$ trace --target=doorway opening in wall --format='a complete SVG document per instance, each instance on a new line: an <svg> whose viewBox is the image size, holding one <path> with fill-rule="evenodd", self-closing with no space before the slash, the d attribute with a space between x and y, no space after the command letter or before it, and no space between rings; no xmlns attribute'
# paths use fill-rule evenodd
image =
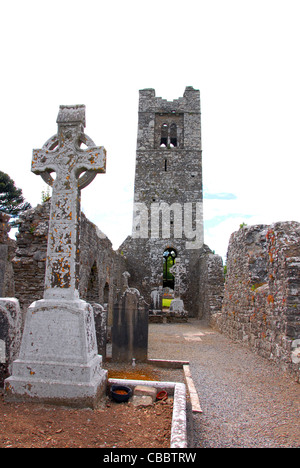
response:
<svg viewBox="0 0 300 468"><path fill-rule="evenodd" d="M174 290L174 277L170 271L170 270L174 265L176 260L177 254L176 250L173 248L169 248L164 251L163 256L163 287L165 288L169 288L173 290Z"/></svg>
<svg viewBox="0 0 300 468"><path fill-rule="evenodd" d="M108 304L109 300L109 286L108 282L106 282L103 290L103 302L104 304Z"/></svg>
<svg viewBox="0 0 300 468"><path fill-rule="evenodd" d="M175 279L173 275L170 270L174 265L176 261L177 253L175 249L171 247L165 250L163 254L163 297L162 302L163 310L169 308L171 302L174 298L174 293Z"/></svg>
<svg viewBox="0 0 300 468"><path fill-rule="evenodd" d="M96 262L95 261L91 269L90 273L89 282L88 280L87 294L86 298L87 302L94 302L98 303L99 301L99 281L98 270Z"/></svg>

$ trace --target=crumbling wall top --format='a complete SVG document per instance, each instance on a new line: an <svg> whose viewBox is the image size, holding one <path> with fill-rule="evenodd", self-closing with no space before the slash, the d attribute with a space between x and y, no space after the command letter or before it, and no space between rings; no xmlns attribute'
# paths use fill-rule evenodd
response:
<svg viewBox="0 0 300 468"><path fill-rule="evenodd" d="M169 101L160 97L156 97L155 90L151 88L143 89L139 91L139 112L163 112L161 113L169 112L167 113L176 112L195 112L199 113L200 105L200 91L195 89L191 86L187 86L184 93L183 97L179 97L179 98L172 101Z"/></svg>

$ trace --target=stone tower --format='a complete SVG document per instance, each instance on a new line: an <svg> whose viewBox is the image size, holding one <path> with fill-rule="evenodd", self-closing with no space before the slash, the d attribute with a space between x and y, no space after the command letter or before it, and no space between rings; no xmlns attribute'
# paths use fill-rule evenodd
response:
<svg viewBox="0 0 300 468"><path fill-rule="evenodd" d="M174 289L176 280L170 271L175 262L181 265L181 274L180 285L176 287L180 292L180 296L187 301L191 284L191 266L203 250L203 223L202 204L203 200L202 175L200 92L192 87L186 87L183 97L170 101L157 97L153 89L140 90L134 200L133 231L120 248L128 260L128 268L131 274L131 284L141 291L147 301L151 303L151 291L168 287Z"/></svg>
<svg viewBox="0 0 300 468"><path fill-rule="evenodd" d="M200 92L191 87L187 87L183 97L173 101L167 101L159 97L155 97L155 91L152 89L140 90L136 166L134 203L145 203L149 211L153 210L153 204L165 202L170 205L180 203L183 209L185 203L197 203L202 204L203 197L202 192L201 126L200 107ZM203 240L203 222L201 227L202 233L201 237Z"/></svg>

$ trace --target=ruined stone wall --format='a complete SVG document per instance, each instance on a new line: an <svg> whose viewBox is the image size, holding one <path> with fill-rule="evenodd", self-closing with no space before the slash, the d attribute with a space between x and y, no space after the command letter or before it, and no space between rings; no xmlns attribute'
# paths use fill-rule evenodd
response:
<svg viewBox="0 0 300 468"><path fill-rule="evenodd" d="M190 284L193 279L190 273L190 265L192 260L199 254L199 250L187 250L185 247L185 241L181 239L174 239L170 240L160 239L134 239L129 236L120 247L120 251L122 251L127 259L128 269L130 276L129 285L138 289L149 305L151 301L150 297L152 288L163 285L163 254L166 249L170 247L175 249L185 270L182 280L181 291L181 297L187 304L188 309L190 303L189 298L188 300Z"/></svg>
<svg viewBox="0 0 300 468"><path fill-rule="evenodd" d="M0 212L0 297L14 297L14 281L12 263L11 263L14 256L16 245L15 241L9 238L9 233L11 228L9 224L10 216L4 213Z"/></svg>
<svg viewBox="0 0 300 468"><path fill-rule="evenodd" d="M80 297L85 300L102 304L106 303L108 310L112 312L114 303L122 291L123 281L122 274L126 269L126 261L124 257L118 254L112 249L112 245L108 238L92 223L81 213L80 259L79 288ZM50 201L28 211L21 216L18 236L16 253L13 263L15 282L15 296L19 299L21 308L25 311L32 302L43 298L47 247L48 225L50 210Z"/></svg>
<svg viewBox="0 0 300 468"><path fill-rule="evenodd" d="M130 274L129 283L130 287L138 289L149 305L150 303L150 296L152 284L153 282L156 287L157 280L156 276L152 282L151 279L151 264L147 261L150 257L149 250L149 244L147 239L134 239L134 241L130 235L121 245L119 249L119 253L127 258L127 269ZM162 283L162 276L160 280Z"/></svg>
<svg viewBox="0 0 300 468"><path fill-rule="evenodd" d="M15 257L13 260L13 264L15 283L15 295L19 301L21 309L25 311L30 304L35 301L43 298L47 247L48 223L50 211L50 202L43 205L38 205L36 209L31 209L21 215L20 220L19 231L16 236L17 242L17 247Z"/></svg>
<svg viewBox="0 0 300 468"><path fill-rule="evenodd" d="M119 296L123 291L123 280L122 273L127 269L125 257L113 250L111 241L92 223L91 223L82 212L81 218L80 251L80 258L79 289L80 297L88 302L95 302L101 304L107 304L109 322L111 322L114 303L118 300Z"/></svg>
<svg viewBox="0 0 300 468"><path fill-rule="evenodd" d="M189 292L189 301L191 305L192 316L205 320L209 323L214 323L214 316L222 311L222 301L224 293L224 275L223 260L219 255L215 255L205 244L200 254L193 263L191 270L191 282Z"/></svg>
<svg viewBox="0 0 300 468"><path fill-rule="evenodd" d="M227 271L222 311L217 318L216 323L218 328L232 339L240 341L249 346L259 354L278 363L282 368L293 373L299 381L300 347L300 224L295 222L276 223L270 226L264 225L245 227L232 234L229 245L227 260Z"/></svg>
<svg viewBox="0 0 300 468"><path fill-rule="evenodd" d="M214 314L221 312L224 290L224 283L223 262L221 257L212 253L212 252L205 244L201 249L189 250L184 249L184 241L173 240L172 245L176 250L185 270L182 280L180 296L184 302L184 304L189 316L210 321ZM163 262L162 255L164 251L168 246L165 240L155 239L133 239L129 236L120 248L126 257L128 270L131 276L129 282L131 287L137 288L144 297L147 303L151 304L151 291L158 285L162 285L163 269ZM180 252L184 252L183 256Z"/></svg>

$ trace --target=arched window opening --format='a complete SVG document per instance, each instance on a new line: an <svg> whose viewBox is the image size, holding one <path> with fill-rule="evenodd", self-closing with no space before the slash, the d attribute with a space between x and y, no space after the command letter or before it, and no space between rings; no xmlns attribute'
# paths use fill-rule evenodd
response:
<svg viewBox="0 0 300 468"><path fill-rule="evenodd" d="M109 285L106 281L105 287L104 285L103 296L103 303L106 304L109 302Z"/></svg>
<svg viewBox="0 0 300 468"><path fill-rule="evenodd" d="M98 303L99 301L99 283L98 270L96 262L92 266L91 270L88 285L87 292L87 296L86 298L87 302L94 302Z"/></svg>
<svg viewBox="0 0 300 468"><path fill-rule="evenodd" d="M161 128L161 136L160 147L167 147L168 143L168 125L165 123L164 123Z"/></svg>
<svg viewBox="0 0 300 468"><path fill-rule="evenodd" d="M155 148L161 148L162 151L176 149L184 147L184 113L177 113L172 111L168 113L161 113L157 112L155 115L154 128L154 139L153 143Z"/></svg>
<svg viewBox="0 0 300 468"><path fill-rule="evenodd" d="M164 251L163 256L163 287L167 287L172 289L174 290L175 283L174 278L174 277L170 271L170 269L175 263L177 255L176 250L172 248L169 248Z"/></svg>
<svg viewBox="0 0 300 468"><path fill-rule="evenodd" d="M170 127L170 146L173 147L177 147L177 127L175 123L172 123Z"/></svg>

